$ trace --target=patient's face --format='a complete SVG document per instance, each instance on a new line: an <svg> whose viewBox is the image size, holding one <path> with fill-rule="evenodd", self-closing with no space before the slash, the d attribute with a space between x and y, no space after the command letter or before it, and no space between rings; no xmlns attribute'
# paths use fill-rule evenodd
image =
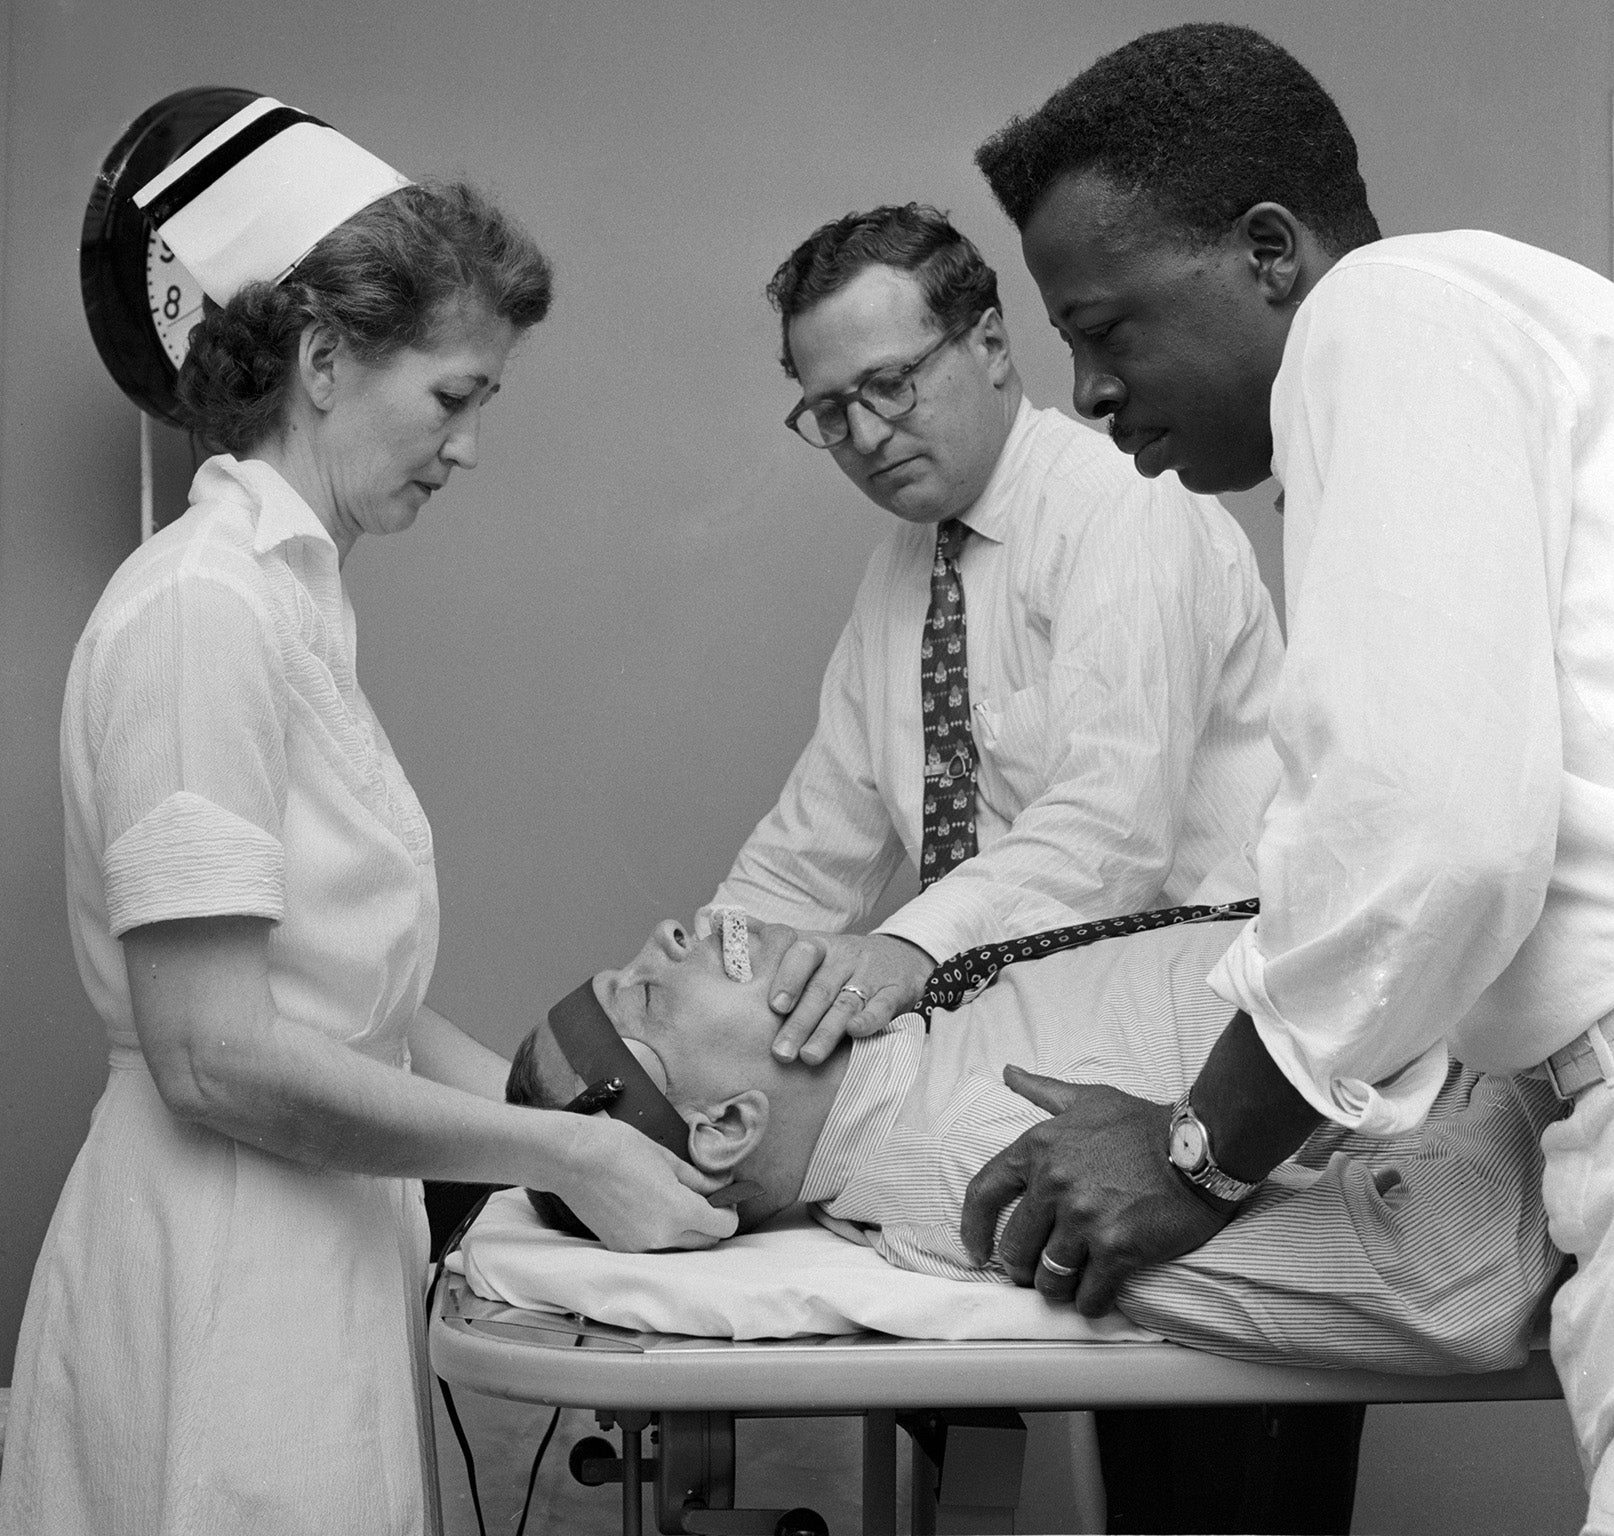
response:
<svg viewBox="0 0 1614 1536"><path fill-rule="evenodd" d="M621 1035L641 1045L634 1051L674 1103L705 1102L776 1081L780 1071L770 1049L779 1021L766 1000L768 980L795 936L792 928L750 920L747 925L753 980L736 983L724 971L719 933L699 941L688 927L667 919L659 923L637 956L622 969L602 972L593 979L596 996Z"/></svg>
<svg viewBox="0 0 1614 1536"><path fill-rule="evenodd" d="M766 989L780 959L795 939L795 929L747 920L752 980L736 983L724 970L721 934L697 941L691 929L667 919L628 965L596 975L591 982L597 1000L632 1052L689 1125L689 1160L712 1174L741 1174L757 1189L740 1204L741 1230L747 1230L797 1200L813 1149L845 1072L849 1051L835 1051L824 1064L780 1063L771 1048L780 1021L768 1005ZM539 1024L516 1050L505 1092L510 1103L561 1109L583 1084L546 1027ZM529 1191L541 1220L589 1236L554 1196Z"/></svg>

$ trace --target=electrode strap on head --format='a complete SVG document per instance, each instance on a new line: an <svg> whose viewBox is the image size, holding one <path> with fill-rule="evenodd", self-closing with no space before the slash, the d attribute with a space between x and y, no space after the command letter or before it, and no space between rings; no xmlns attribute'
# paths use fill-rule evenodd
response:
<svg viewBox="0 0 1614 1536"><path fill-rule="evenodd" d="M626 1086L620 1078L610 1078L589 1085L561 1109L566 1112L590 1115L606 1109L620 1098Z"/></svg>
<svg viewBox="0 0 1614 1536"><path fill-rule="evenodd" d="M586 982L549 1010L549 1031L575 1073L588 1085L565 1109L583 1113L603 1111L611 1118L625 1122L694 1167L688 1153L688 1126L633 1053L598 1001L591 982ZM739 1178L706 1197L712 1206L733 1207L763 1192L761 1184Z"/></svg>
<svg viewBox="0 0 1614 1536"><path fill-rule="evenodd" d="M631 1051L596 998L592 982L585 982L555 1005L548 1014L549 1031L579 1078L592 1089L612 1079L621 1081L621 1092L600 1106L610 1116L638 1130L688 1163L688 1126Z"/></svg>

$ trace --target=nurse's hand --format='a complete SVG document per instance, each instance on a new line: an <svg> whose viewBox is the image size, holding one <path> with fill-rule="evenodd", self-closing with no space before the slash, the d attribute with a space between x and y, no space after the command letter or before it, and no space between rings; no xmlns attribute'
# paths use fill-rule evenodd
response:
<svg viewBox="0 0 1614 1536"><path fill-rule="evenodd" d="M558 1117L576 1121L576 1133L565 1160L573 1175L555 1190L609 1249L628 1252L705 1248L734 1235L739 1221L735 1210L713 1207L704 1197L724 1187L726 1180L705 1174L629 1126L604 1115Z"/></svg>
<svg viewBox="0 0 1614 1536"><path fill-rule="evenodd" d="M1197 1249L1232 1218L1198 1198L1170 1166L1166 1154L1170 1109L1103 1085L1075 1084L1033 1074L1011 1065L1003 1071L1007 1086L1051 1114L986 1163L967 1188L960 1235L974 1262L984 1266L991 1254L998 1215L1011 1201L1020 1200L996 1244L999 1259L1017 1285L1034 1286L1051 1301L1075 1301L1078 1312L1094 1318L1112 1309L1121 1284L1140 1268Z"/></svg>
<svg viewBox="0 0 1614 1536"><path fill-rule="evenodd" d="M869 935L801 933L780 960L767 990L771 1008L784 1018L772 1047L775 1058L815 1065L825 1060L844 1036L867 1037L885 1029L894 1018L915 1007L935 963L927 952L904 939L882 934Z"/></svg>

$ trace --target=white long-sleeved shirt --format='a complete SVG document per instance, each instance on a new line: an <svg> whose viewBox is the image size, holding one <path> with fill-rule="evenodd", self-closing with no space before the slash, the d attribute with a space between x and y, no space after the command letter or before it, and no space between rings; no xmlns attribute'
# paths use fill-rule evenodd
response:
<svg viewBox="0 0 1614 1536"><path fill-rule="evenodd" d="M1542 1296L1562 1262L1547 1233L1538 1139L1562 1109L1546 1083L1483 1076L1454 1065L1427 1124L1395 1140L1369 1138L1326 1122L1209 1244L1131 1277L1120 1294L1120 1309L1134 1321L1175 1340L1247 1359L1433 1373L1501 1368L1521 1361ZM846 1235L857 1235L898 1267L951 1278L1008 1281L996 1259L977 1269L962 1246L958 1229L969 1179L994 1154L1047 1115L1002 1082L1006 1062L1065 1080L1109 1083L1158 1103L1185 1089L1227 1022L1227 1008L1203 980L1234 924L1212 921L1115 938L1006 966L990 987L954 1011L933 1013L928 1036L916 1015L903 1016L885 1034L853 1042L847 1070L810 1159L800 1194Z"/></svg>
<svg viewBox="0 0 1614 1536"><path fill-rule="evenodd" d="M1462 231L1385 240L1346 255L1298 309L1271 398L1276 473L1284 485L1289 650L1271 720L1284 775L1254 853L1263 913L1211 974L1217 992L1250 1014L1276 1063L1320 1113L1380 1135L1415 1125L1444 1077L1446 1049L1471 1066L1513 1072L1541 1061L1614 1005L1614 285L1575 263L1489 233Z"/></svg>
<svg viewBox="0 0 1614 1536"><path fill-rule="evenodd" d="M978 752L977 853L892 915L879 929L912 941L938 959L983 942L1183 899L1210 867L1251 838L1278 771L1266 737L1267 705L1282 655L1277 623L1245 536L1218 502L1188 494L1172 475L1146 483L1107 440L1061 415L1022 404L988 486L962 519L972 531L959 560L965 599L972 721ZM755 828L713 900L769 920L829 931L859 927L905 856L917 868L922 846L923 749L919 646L929 599L935 528L901 523L874 554L823 681L818 725L772 812Z"/></svg>

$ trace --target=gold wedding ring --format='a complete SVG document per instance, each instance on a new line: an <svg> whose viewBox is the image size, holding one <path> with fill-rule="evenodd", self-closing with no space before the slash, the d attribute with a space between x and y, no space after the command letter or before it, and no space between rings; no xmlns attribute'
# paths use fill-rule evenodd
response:
<svg viewBox="0 0 1614 1536"><path fill-rule="evenodd" d="M855 985L849 983L840 988L840 994L851 993L859 999L860 1004L866 1006L869 1000L868 995Z"/></svg>
<svg viewBox="0 0 1614 1536"><path fill-rule="evenodd" d="M1039 1263L1051 1273L1062 1278L1068 1278L1076 1272L1073 1267L1068 1267L1049 1258L1045 1250L1041 1255Z"/></svg>

